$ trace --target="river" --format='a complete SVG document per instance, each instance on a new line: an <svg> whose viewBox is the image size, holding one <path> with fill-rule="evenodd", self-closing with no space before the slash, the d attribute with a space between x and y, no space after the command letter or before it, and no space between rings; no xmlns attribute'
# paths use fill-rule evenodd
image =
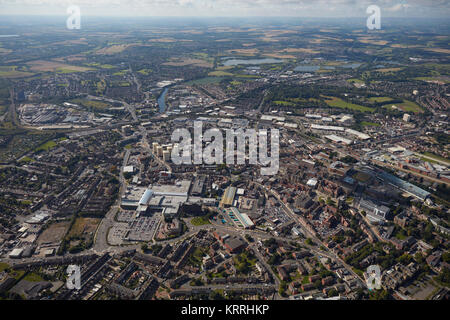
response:
<svg viewBox="0 0 450 320"><path fill-rule="evenodd" d="M166 105L165 100L168 90L168 88L164 88L157 101L159 107L159 111L160 113L164 113L166 110Z"/></svg>

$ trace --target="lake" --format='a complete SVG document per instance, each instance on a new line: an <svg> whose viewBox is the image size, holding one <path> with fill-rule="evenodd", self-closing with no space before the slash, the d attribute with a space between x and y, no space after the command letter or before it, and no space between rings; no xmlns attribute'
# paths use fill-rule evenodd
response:
<svg viewBox="0 0 450 320"><path fill-rule="evenodd" d="M300 65L295 68L294 71L303 72L315 72L320 69L320 66L312 65Z"/></svg>

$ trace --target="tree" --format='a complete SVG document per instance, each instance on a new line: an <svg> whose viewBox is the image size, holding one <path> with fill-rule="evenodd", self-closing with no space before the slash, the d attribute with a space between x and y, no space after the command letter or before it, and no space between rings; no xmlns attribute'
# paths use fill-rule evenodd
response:
<svg viewBox="0 0 450 320"><path fill-rule="evenodd" d="M383 289L379 290L375 290L371 292L370 296L370 300L388 300L390 299L390 295L388 291Z"/></svg>
<svg viewBox="0 0 450 320"><path fill-rule="evenodd" d="M444 268L441 272L436 278L438 281L448 286L450 285L450 269L448 268Z"/></svg>
<svg viewBox="0 0 450 320"><path fill-rule="evenodd" d="M224 298L218 290L214 290L211 294L211 296L210 296L212 300L223 300Z"/></svg>
<svg viewBox="0 0 450 320"><path fill-rule="evenodd" d="M330 289L328 293L328 297L333 297L338 295L338 293L336 289L335 288L331 288L333 289Z"/></svg>

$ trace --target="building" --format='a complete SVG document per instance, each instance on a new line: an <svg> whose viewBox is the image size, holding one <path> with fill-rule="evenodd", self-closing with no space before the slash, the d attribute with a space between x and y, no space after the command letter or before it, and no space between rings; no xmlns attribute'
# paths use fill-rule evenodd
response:
<svg viewBox="0 0 450 320"><path fill-rule="evenodd" d="M409 122L411 118L412 117L408 114L406 112L403 116L403 121L405 122Z"/></svg>
<svg viewBox="0 0 450 320"><path fill-rule="evenodd" d="M409 194L422 201L425 201L430 195L430 193L408 182L394 176L393 175L386 172L382 172L377 174L377 177L384 181L384 182L389 184L406 193Z"/></svg>
<svg viewBox="0 0 450 320"><path fill-rule="evenodd" d="M246 245L245 241L238 237L232 237L234 238L229 237L223 240L226 249L230 254L233 253L237 253L244 249Z"/></svg>
<svg viewBox="0 0 450 320"><path fill-rule="evenodd" d="M24 250L23 248L16 248L12 250L9 254L9 258L16 259L20 258L21 257Z"/></svg>
<svg viewBox="0 0 450 320"><path fill-rule="evenodd" d="M134 167L132 166L126 166L123 168L123 172L124 174L129 173L134 173Z"/></svg>
<svg viewBox="0 0 450 320"><path fill-rule="evenodd" d="M168 162L171 160L171 153L167 150L165 151L163 151L163 161Z"/></svg>
<svg viewBox="0 0 450 320"><path fill-rule="evenodd" d="M173 217L178 213L180 206L188 201L188 195L191 185L191 181L187 180L181 180L183 181L178 181L173 185L152 185L147 188L135 187L128 188L121 200L121 207L126 210L136 210L138 215L159 211L163 213L165 217Z"/></svg>
<svg viewBox="0 0 450 320"><path fill-rule="evenodd" d="M236 191L237 191L236 187L229 186L225 191L224 194L220 203L220 207L225 208L225 207L229 207L233 205L234 199L236 195Z"/></svg>
<svg viewBox="0 0 450 320"><path fill-rule="evenodd" d="M206 179L206 176L201 175L196 177L193 183L191 191L191 195L196 196L202 196L204 192Z"/></svg>
<svg viewBox="0 0 450 320"><path fill-rule="evenodd" d="M388 217L390 212L389 208L383 205L379 205L372 201L368 199L361 199L359 203L359 208L360 210L365 212L368 219L373 223L380 223L385 222Z"/></svg>
<svg viewBox="0 0 450 320"><path fill-rule="evenodd" d="M236 207L232 207L224 210L225 212L233 222L234 223L236 227L247 229L255 227L254 226L254 224L247 214L241 213Z"/></svg>

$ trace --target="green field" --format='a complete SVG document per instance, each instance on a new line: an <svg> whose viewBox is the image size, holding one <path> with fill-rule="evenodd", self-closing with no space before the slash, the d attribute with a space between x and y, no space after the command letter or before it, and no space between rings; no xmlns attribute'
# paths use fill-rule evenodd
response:
<svg viewBox="0 0 450 320"><path fill-rule="evenodd" d="M378 103L379 102L387 102L392 101L392 98L388 97L372 97L368 99L370 100L369 101Z"/></svg>
<svg viewBox="0 0 450 320"><path fill-rule="evenodd" d="M406 100L403 100L403 103L397 104L391 104L383 105L384 108L392 109L392 105L393 107L394 105L399 109L405 112L419 113L423 113L423 109L418 105L414 102Z"/></svg>
<svg viewBox="0 0 450 320"><path fill-rule="evenodd" d="M143 75L147 76L152 73L152 70L150 69L144 69L140 70L137 72Z"/></svg>
<svg viewBox="0 0 450 320"><path fill-rule="evenodd" d="M195 226L199 226L203 225L210 224L209 219L206 217L196 217L191 220L191 224Z"/></svg>
<svg viewBox="0 0 450 320"><path fill-rule="evenodd" d="M444 158L444 157L428 152L426 152L421 155L423 155L430 158L443 162L448 163L450 166L450 159ZM424 158L425 161L430 161L426 158Z"/></svg>
<svg viewBox="0 0 450 320"><path fill-rule="evenodd" d="M113 74L115 76L123 76L129 71L127 70L122 70Z"/></svg>
<svg viewBox="0 0 450 320"><path fill-rule="evenodd" d="M9 78L13 78L28 77L33 75L33 73L20 71L17 70L18 67L16 66L0 66L0 77Z"/></svg>
<svg viewBox="0 0 450 320"><path fill-rule="evenodd" d="M56 71L56 73L64 74L80 72L84 72L82 71L77 69L65 68L58 68L54 71Z"/></svg>
<svg viewBox="0 0 450 320"><path fill-rule="evenodd" d="M417 77L413 79L415 80L424 81L437 81L442 82L446 84L450 83L450 79L449 81L447 76L447 78L441 77Z"/></svg>
<svg viewBox="0 0 450 320"><path fill-rule="evenodd" d="M339 98L335 97L325 97L329 100L325 100L326 103L331 107L335 107L344 109L348 109L357 111L366 112L374 112L374 109L367 107L359 105L346 102Z"/></svg>
<svg viewBox="0 0 450 320"><path fill-rule="evenodd" d="M291 102L285 101L275 101L273 102L275 105L284 106L295 106L296 104Z"/></svg>
<svg viewBox="0 0 450 320"><path fill-rule="evenodd" d="M363 126L380 126L380 124L372 122L362 121L361 124Z"/></svg>
<svg viewBox="0 0 450 320"><path fill-rule="evenodd" d="M202 78L190 81L185 84L187 85L200 85L217 83L221 82L223 79L219 77L206 77Z"/></svg>
<svg viewBox="0 0 450 320"><path fill-rule="evenodd" d="M220 77L233 76L233 74L228 72L220 71L213 71L208 74L208 76Z"/></svg>
<svg viewBox="0 0 450 320"><path fill-rule="evenodd" d="M5 269L9 268L9 265L5 263L1 262L0 263L0 272L4 271Z"/></svg>
<svg viewBox="0 0 450 320"><path fill-rule="evenodd" d="M26 156L22 158L22 160L21 158L19 162L24 163L28 163L32 161L33 161L33 159L29 157Z"/></svg>
<svg viewBox="0 0 450 320"><path fill-rule="evenodd" d="M35 273L28 273L23 279L23 280L31 282L40 282L45 280L39 275Z"/></svg>
<svg viewBox="0 0 450 320"><path fill-rule="evenodd" d="M57 144L55 141L51 140L41 145L35 149L35 152L42 151L49 151L49 150L54 148Z"/></svg>
<svg viewBox="0 0 450 320"><path fill-rule="evenodd" d="M110 69L114 68L114 66L109 64L92 63L85 64L88 66L95 67L103 69Z"/></svg>
<svg viewBox="0 0 450 320"><path fill-rule="evenodd" d="M71 102L75 104L79 104L88 108L91 108L101 110L105 110L109 108L110 106L110 105L104 102L100 101L89 100L83 99L75 99L71 101Z"/></svg>

